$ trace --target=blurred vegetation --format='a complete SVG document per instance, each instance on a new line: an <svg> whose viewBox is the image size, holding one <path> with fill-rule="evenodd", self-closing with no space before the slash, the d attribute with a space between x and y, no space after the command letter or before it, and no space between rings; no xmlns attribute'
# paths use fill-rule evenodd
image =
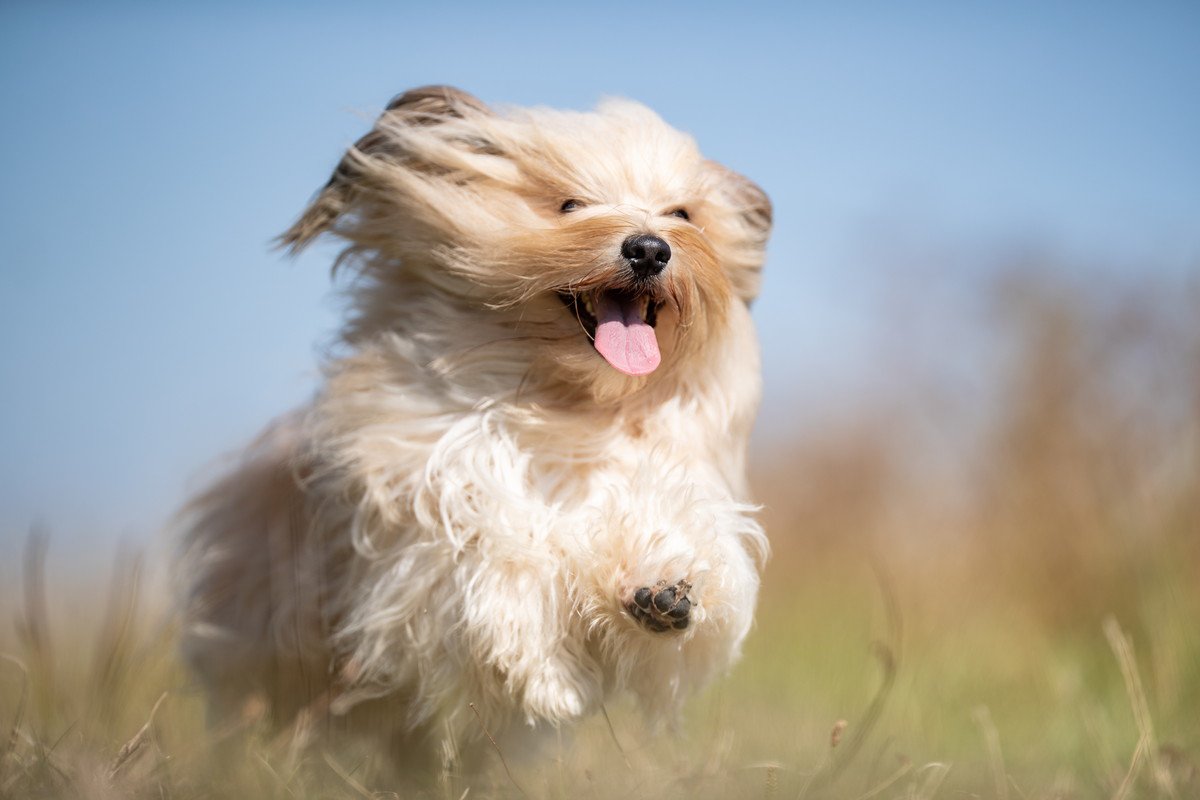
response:
<svg viewBox="0 0 1200 800"><path fill-rule="evenodd" d="M649 731L628 702L589 722L537 762L502 761L474 786L452 775L424 796L876 798L1200 798L1200 313L1198 287L1155 281L1093 282L1018 271L978 292L968 331L938 333L971 341L965 372L938 373L939 350L924 340L909 359L890 359L881 384L890 386L827 423L807 425L755 461L755 482L774 547L754 631L738 669L691 705L679 731ZM137 560L122 554L103 613L54 614L45 603L71 590L41 585L44 539L32 540L22 597L8 591L17 625L0 642L0 797L408 797L421 793L371 784L366 770L343 754L300 749L288 732L257 736L233 759L204 734L201 703L174 659L169 623L137 601Z"/></svg>

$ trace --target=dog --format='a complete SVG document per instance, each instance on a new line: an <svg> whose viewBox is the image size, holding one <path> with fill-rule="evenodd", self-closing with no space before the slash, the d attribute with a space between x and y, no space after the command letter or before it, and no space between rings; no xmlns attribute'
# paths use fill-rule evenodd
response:
<svg viewBox="0 0 1200 800"><path fill-rule="evenodd" d="M751 626L767 542L747 493L746 452L760 393L759 356L749 306L758 291L773 210L765 193L751 181L701 156L692 140L637 102L607 99L590 113L516 108L497 110L455 87L423 87L399 95L339 163L329 181L279 242L294 254L322 235L345 242L334 268L349 270L348 319L324 368L324 384L310 405L275 421L232 470L188 506L179 564L183 655L206 695L212 724L233 724L255 706L280 726L320 713L324 727L371 739L404 764L469 765L482 749L483 732L510 743L531 740L600 709L607 697L630 692L651 719L673 718L686 697L733 663Z"/></svg>

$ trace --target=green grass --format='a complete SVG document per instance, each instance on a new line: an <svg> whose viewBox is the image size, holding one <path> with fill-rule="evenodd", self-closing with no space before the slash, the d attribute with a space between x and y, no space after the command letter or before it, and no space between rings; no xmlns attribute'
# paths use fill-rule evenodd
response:
<svg viewBox="0 0 1200 800"><path fill-rule="evenodd" d="M539 762L508 762L518 790L497 757L487 778L474 784L451 778L430 796L470 796L713 797L1195 797L1200 790L1194 759L1199 750L1200 592L1171 558L1154 572L1134 608L1066 633L1053 631L1016 597L988 597L988 587L977 587L980 603L934 582L882 583L867 566L832 559L801 566L784 555L771 567L757 628L736 671L691 704L679 731L651 731L627 702L611 707L612 732L602 717L590 720ZM118 601L99 623L75 630L62 619L53 631L43 617L20 640L4 639L8 659L0 665L0 719L10 732L0 765L0 797L363 797L353 756L291 751L287 737L250 737L242 758L226 759L204 733L202 705L173 657L171 630L140 622ZM831 732L843 720L839 744L831 747ZM1123 674L1124 647L1133 651Z"/></svg>

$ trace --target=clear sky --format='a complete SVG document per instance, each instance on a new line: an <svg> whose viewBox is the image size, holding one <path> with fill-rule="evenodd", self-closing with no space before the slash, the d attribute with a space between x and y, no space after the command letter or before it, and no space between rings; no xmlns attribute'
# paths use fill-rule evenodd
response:
<svg viewBox="0 0 1200 800"><path fill-rule="evenodd" d="M987 253L1006 243L1031 244L1104 268L1187 271L1200 264L1200 3L1183 3L445 3L409 10L404 3L87 4L11 2L0 4L0 498L0 561L34 521L68 541L146 538L221 457L313 390L317 349L338 323L337 303L328 295L329 245L290 262L268 248L386 101L404 88L430 83L454 83L490 102L588 108L605 94L638 98L696 137L707 154L758 180L775 200L776 220L765 295L756 308L766 355L767 421L785 419L794 409L839 403L870 365L871 313L879 294L909 279L892 247ZM910 281L954 282L951 266L917 270Z"/></svg>

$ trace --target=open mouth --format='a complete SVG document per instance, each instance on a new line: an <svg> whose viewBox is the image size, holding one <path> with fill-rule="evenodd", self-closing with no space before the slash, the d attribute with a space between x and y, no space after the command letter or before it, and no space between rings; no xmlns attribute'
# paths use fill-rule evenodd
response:
<svg viewBox="0 0 1200 800"><path fill-rule="evenodd" d="M661 357L655 331L657 316L663 303L647 294L616 289L601 289L576 294L565 292L557 293L560 299L582 325L597 351L612 367L627 375L640 376L650 374L660 365Z"/></svg>

